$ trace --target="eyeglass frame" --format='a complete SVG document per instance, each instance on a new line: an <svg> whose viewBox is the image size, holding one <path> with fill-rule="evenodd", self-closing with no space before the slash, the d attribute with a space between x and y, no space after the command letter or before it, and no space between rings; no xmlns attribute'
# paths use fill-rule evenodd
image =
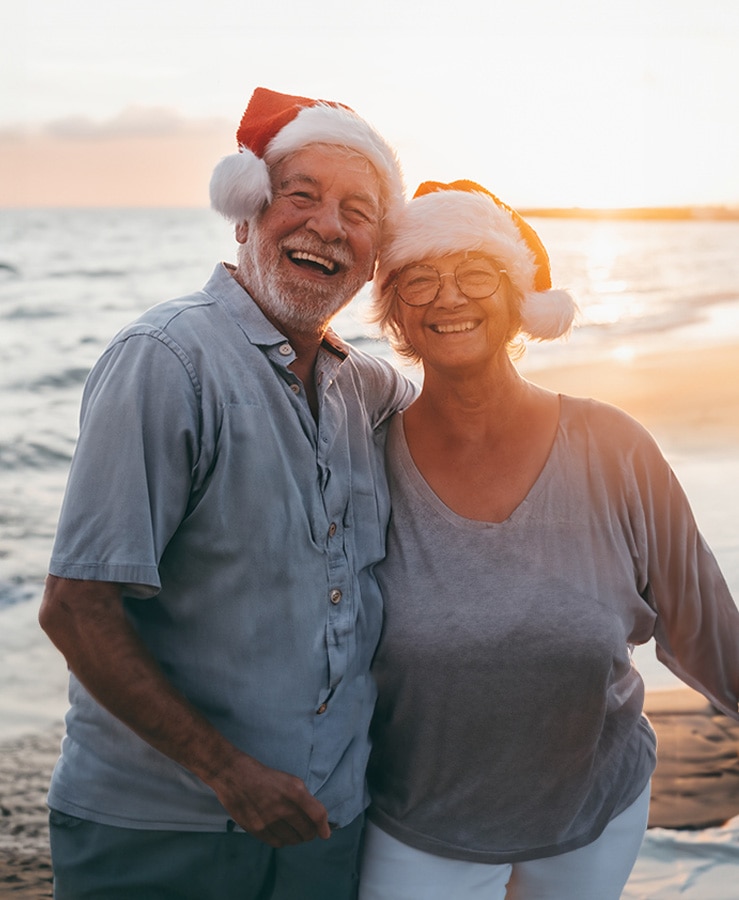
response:
<svg viewBox="0 0 739 900"><path fill-rule="evenodd" d="M441 273L436 267L428 264L412 263L403 267L398 271L392 284L395 293L405 305L411 308L422 308L436 302L441 291L444 277L453 276L458 290L467 300L486 299L492 296L499 290L501 282L500 276L496 286L490 293L476 297L470 297L462 288L457 279L457 270L466 263L476 260L483 260L494 266L494 261L485 255L470 256L459 262L453 271ZM434 270L439 280L436 292L432 299L422 303L412 303L406 300L398 290L398 279L403 272L412 268L424 268ZM508 275L508 269L496 267L499 276Z"/></svg>

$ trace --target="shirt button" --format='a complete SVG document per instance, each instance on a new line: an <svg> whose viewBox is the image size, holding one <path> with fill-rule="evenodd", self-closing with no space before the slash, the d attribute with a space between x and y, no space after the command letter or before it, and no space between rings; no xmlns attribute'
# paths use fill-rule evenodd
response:
<svg viewBox="0 0 739 900"><path fill-rule="evenodd" d="M328 530L328 535L331 539L336 533L337 529L337 527L335 523L331 523Z"/></svg>
<svg viewBox="0 0 739 900"><path fill-rule="evenodd" d="M327 707L327 703L323 702L319 707L316 712L317 716L322 714L326 711Z"/></svg>
<svg viewBox="0 0 739 900"><path fill-rule="evenodd" d="M290 387L291 391L296 395L300 393L300 386L297 384L291 384Z"/></svg>
<svg viewBox="0 0 739 900"><path fill-rule="evenodd" d="M292 346L288 343L280 345L278 352L284 356L290 355L292 352Z"/></svg>
<svg viewBox="0 0 739 900"><path fill-rule="evenodd" d="M333 589L330 593L330 600L332 604L336 605L341 601L342 597L342 592L337 589Z"/></svg>

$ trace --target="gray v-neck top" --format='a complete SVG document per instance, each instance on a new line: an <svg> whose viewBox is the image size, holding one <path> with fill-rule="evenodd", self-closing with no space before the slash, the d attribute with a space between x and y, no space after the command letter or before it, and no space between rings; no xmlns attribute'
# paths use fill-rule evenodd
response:
<svg viewBox="0 0 739 900"><path fill-rule="evenodd" d="M385 602L385 624L373 668L380 692L372 729L374 745L370 764L371 818L391 835L418 849L452 858L498 863L551 856L588 844L643 791L655 766L655 736L642 714L644 685L630 658L631 646L656 638L659 658L677 675L736 718L739 686L739 614L712 554L698 532L685 495L653 439L637 422L610 405L562 396L560 422L550 456L528 495L507 520L496 524L461 518L442 502L416 469L404 437L401 414L392 421L387 453L393 510L386 559L376 567Z"/></svg>

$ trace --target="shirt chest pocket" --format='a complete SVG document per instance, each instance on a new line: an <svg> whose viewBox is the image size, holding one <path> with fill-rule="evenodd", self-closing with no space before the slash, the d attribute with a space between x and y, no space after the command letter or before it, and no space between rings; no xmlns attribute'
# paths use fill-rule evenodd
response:
<svg viewBox="0 0 739 900"><path fill-rule="evenodd" d="M386 537L391 508L389 490L384 467L384 448L378 447L372 440L364 447L359 462L355 457L351 470L351 502L347 510L345 526L354 530L358 564L360 568L377 562L385 556Z"/></svg>

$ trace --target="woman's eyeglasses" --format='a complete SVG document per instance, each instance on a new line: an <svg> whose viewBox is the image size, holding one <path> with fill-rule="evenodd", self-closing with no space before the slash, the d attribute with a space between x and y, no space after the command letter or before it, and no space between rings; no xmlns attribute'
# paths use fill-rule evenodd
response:
<svg viewBox="0 0 739 900"><path fill-rule="evenodd" d="M455 269L453 273L441 273L432 265L411 265L401 270L394 283L395 289L401 300L409 306L425 306L435 301L441 289L442 278L452 274L460 292L469 299L482 299L492 296L499 287L502 275L507 273L505 269L499 269L487 258L473 258L464 260Z"/></svg>

